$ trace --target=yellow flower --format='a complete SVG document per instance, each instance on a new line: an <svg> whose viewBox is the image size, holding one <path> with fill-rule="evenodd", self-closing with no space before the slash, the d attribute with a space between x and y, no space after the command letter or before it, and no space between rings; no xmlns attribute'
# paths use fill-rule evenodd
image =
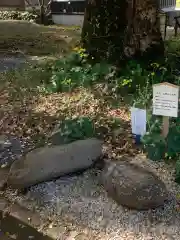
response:
<svg viewBox="0 0 180 240"><path fill-rule="evenodd" d="M78 51L78 49L80 48L76 47L72 50L77 51Z"/></svg>
<svg viewBox="0 0 180 240"><path fill-rule="evenodd" d="M160 65L157 63L152 63L151 66L154 67L158 68Z"/></svg>
<svg viewBox="0 0 180 240"><path fill-rule="evenodd" d="M176 195L176 197L179 201L180 200L180 193Z"/></svg>

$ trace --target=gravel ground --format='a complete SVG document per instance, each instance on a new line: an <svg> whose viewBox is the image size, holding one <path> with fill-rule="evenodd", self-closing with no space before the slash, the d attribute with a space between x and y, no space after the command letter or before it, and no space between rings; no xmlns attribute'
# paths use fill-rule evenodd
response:
<svg viewBox="0 0 180 240"><path fill-rule="evenodd" d="M65 177L54 181L41 184L30 188L27 194L23 196L16 195L8 189L5 194L9 198L17 201L21 204L31 209L35 209L43 216L50 219L58 224L58 226L63 224L66 225L73 235L67 238L60 238L58 239L76 240L83 239L122 240L126 239L131 240L148 240L152 239L163 240L167 240L180 239L180 208L176 199L177 196L180 191L180 187L173 182L173 167L162 163L156 163L149 161L147 161L142 157L133 160L144 166L152 168L165 182L172 196L171 200L162 207L155 210L141 211L129 210L117 205L114 201L109 198L99 182L100 172L97 170L87 170L84 174L77 176Z"/></svg>

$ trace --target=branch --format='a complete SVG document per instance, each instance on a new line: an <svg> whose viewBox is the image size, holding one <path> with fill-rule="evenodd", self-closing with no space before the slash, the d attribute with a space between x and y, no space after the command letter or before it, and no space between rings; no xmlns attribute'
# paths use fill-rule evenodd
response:
<svg viewBox="0 0 180 240"><path fill-rule="evenodd" d="M33 3L28 0L25 0L26 3L31 7L32 7L33 11L37 12L36 11L36 8L33 4Z"/></svg>
<svg viewBox="0 0 180 240"><path fill-rule="evenodd" d="M38 0L38 3L40 7L41 5L41 0Z"/></svg>
<svg viewBox="0 0 180 240"><path fill-rule="evenodd" d="M25 0L25 1L28 5L32 7L32 3L29 2L29 0Z"/></svg>
<svg viewBox="0 0 180 240"><path fill-rule="evenodd" d="M39 6L43 7L45 5L44 0L38 0Z"/></svg>

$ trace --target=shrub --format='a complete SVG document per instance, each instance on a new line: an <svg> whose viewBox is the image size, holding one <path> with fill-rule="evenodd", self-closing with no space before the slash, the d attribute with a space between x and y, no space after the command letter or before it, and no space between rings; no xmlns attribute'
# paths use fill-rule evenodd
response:
<svg viewBox="0 0 180 240"><path fill-rule="evenodd" d="M0 11L0 20L23 20L33 22L37 22L39 18L38 14L32 13L33 12L24 11L26 12L14 11Z"/></svg>
<svg viewBox="0 0 180 240"><path fill-rule="evenodd" d="M177 124L172 124L172 126L170 127L167 139L167 157L170 158L178 158L178 157L180 154L180 126L179 124L175 125ZM180 118L179 119L180 121Z"/></svg>
<svg viewBox="0 0 180 240"><path fill-rule="evenodd" d="M81 140L92 137L95 135L94 125L92 121L87 117L76 117L72 119L66 119L61 122L58 130L59 140L61 140L62 143L69 143L77 140Z"/></svg>
<svg viewBox="0 0 180 240"><path fill-rule="evenodd" d="M161 123L162 122L157 119L156 120L150 127L148 132L142 137L142 142L144 145L144 147L147 152L149 158L153 160L161 160L165 158L168 159L173 159L177 160L179 158L180 154L180 128L179 121L180 123L180 118L178 118L175 122L171 122L168 135L165 140L161 134Z"/></svg>
<svg viewBox="0 0 180 240"><path fill-rule="evenodd" d="M105 62L96 63L92 61L94 60L89 61L89 57L86 52L83 48L76 47L72 53L65 57L55 62L51 69L52 73L51 77L49 81L45 83L45 87L46 91L51 92L72 92L75 88L82 87L92 87L98 94L105 95L117 100L121 96L125 96L130 93L133 94L133 105L137 107L148 108L151 102L152 96L152 84L163 82L165 80L174 83L178 84L180 82L180 78L176 76L174 72L170 70L170 66L168 61L164 62L162 66L158 63L153 63L147 66L143 66L137 62L133 61L129 61L123 69L119 69Z"/></svg>
<svg viewBox="0 0 180 240"><path fill-rule="evenodd" d="M144 147L147 153L149 159L156 161L161 160L163 159L165 155L166 143L164 139L161 135L154 133L153 134L147 133L144 137L143 135L142 141L144 145Z"/></svg>
<svg viewBox="0 0 180 240"><path fill-rule="evenodd" d="M166 68L166 65L161 65L157 63L153 63L147 66L146 66L134 61L129 61L126 66L126 67L119 71L118 76L116 79L116 83L115 85L117 92L128 94L128 93L133 94L135 93L136 97L136 101L139 102L138 105L141 104L146 101L146 104L142 104L147 106L147 101L149 101L152 96L152 91L150 90L153 83L154 84L159 83L164 81L164 79L167 79L167 81L172 82L175 80L174 75L170 74L168 68ZM145 90L146 94L142 94ZM143 97L142 102L140 99Z"/></svg>
<svg viewBox="0 0 180 240"><path fill-rule="evenodd" d="M143 86L149 93L149 85L154 83L161 82L163 78L163 74L167 70L164 68L160 69L158 72L153 70L148 70L141 67L141 65L135 62L130 61L124 69L119 71L113 66L105 62L95 63L87 61L88 57L84 49L80 48L75 48L73 53L57 61L52 68L52 76L49 83L47 87L48 91L53 92L66 92L71 91L77 87L88 87L98 83L106 83L108 90L110 94L132 93L136 92L138 87L142 88ZM147 99L149 100L150 95ZM161 71L161 74L158 73Z"/></svg>
<svg viewBox="0 0 180 240"><path fill-rule="evenodd" d="M149 82L148 79L144 86L137 86L136 90L134 94L133 101L132 105L137 108L146 109L148 108L151 102L152 96L152 87Z"/></svg>
<svg viewBox="0 0 180 240"><path fill-rule="evenodd" d="M149 159L156 161L161 160L163 159L165 155L166 143L165 139L161 136L161 121L160 123L159 119L155 119L155 117L151 117L153 118L150 118L147 124L147 128L148 130L146 134L141 138L141 140L147 153Z"/></svg>
<svg viewBox="0 0 180 240"><path fill-rule="evenodd" d="M47 85L47 90L50 92L70 92L76 88L79 87L88 87L93 85L93 84L98 82L104 80L104 77L111 72L111 66L106 63L99 63L92 65L86 62L86 55L85 53L81 53L73 52L73 53L69 55L63 59L56 61L55 65L52 68L52 75L50 81Z"/></svg>
<svg viewBox="0 0 180 240"><path fill-rule="evenodd" d="M179 158L176 163L175 170L175 181L180 184L180 158Z"/></svg>

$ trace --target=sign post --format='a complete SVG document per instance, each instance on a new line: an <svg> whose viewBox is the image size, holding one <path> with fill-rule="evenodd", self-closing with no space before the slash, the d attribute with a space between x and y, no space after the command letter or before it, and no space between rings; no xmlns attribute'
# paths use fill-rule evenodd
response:
<svg viewBox="0 0 180 240"><path fill-rule="evenodd" d="M179 90L179 86L165 82L163 83L153 85L153 114L163 116L163 124L162 135L163 135L165 139L167 135L168 135L169 129L169 117L178 117L178 110Z"/></svg>
<svg viewBox="0 0 180 240"><path fill-rule="evenodd" d="M165 116L163 116L163 120L162 133L162 134L165 139L168 134L169 130L169 117Z"/></svg>

